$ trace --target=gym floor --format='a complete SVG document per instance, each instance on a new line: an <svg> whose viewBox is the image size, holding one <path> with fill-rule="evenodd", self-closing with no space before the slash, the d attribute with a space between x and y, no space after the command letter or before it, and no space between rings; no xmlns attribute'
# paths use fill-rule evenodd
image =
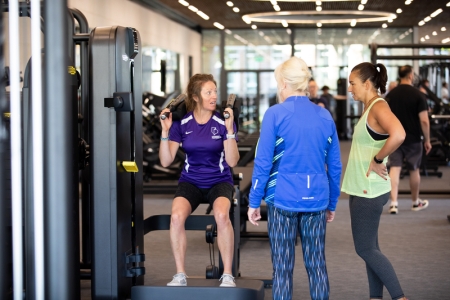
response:
<svg viewBox="0 0 450 300"><path fill-rule="evenodd" d="M436 299L448 299L450 294L450 222L446 219L450 212L450 195L423 195L422 198L430 201L430 207L417 213L410 210L411 205L409 195L403 193L399 198L399 215L389 215L387 204L381 218L379 233L380 248L390 260L394 267L405 294L411 300ZM335 220L328 225L327 232L326 249L327 265L330 284L330 300L369 299L367 276L364 262L357 256L352 239L347 195L342 194L338 203ZM164 285L171 280L176 271L173 257L170 246L168 231L155 231L145 235L146 272L145 285ZM241 239L240 271L242 277L271 278L272 269L268 239ZM205 241L205 231L187 231L188 242L186 268L189 277L204 277L206 267L210 262L208 245ZM302 252L300 244L296 248L296 264L294 274L294 299L310 299L307 275L303 265ZM144 195L144 218L159 214L170 214L172 195ZM421 191L429 191L433 188L441 190L446 189L450 190L450 167L439 167L443 174L442 178L432 177L422 177ZM82 281L82 300L90 299L90 281ZM345 167L350 142L341 142L343 165ZM259 227L248 224L248 231L267 231L266 222L261 222ZM401 179L400 190L408 191L408 177ZM202 214L206 211L207 205L201 205L194 214ZM271 288L265 290L265 300L272 299ZM385 290L384 295L385 299L390 299L389 293ZM217 244L216 246L216 264L218 259Z"/></svg>

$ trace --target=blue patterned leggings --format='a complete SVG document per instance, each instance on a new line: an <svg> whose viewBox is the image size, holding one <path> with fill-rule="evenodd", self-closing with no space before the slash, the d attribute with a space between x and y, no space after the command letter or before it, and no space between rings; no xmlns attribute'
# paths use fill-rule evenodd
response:
<svg viewBox="0 0 450 300"><path fill-rule="evenodd" d="M325 257L325 246L326 214L325 210L317 212L292 212L279 209L268 203L268 231L269 235L273 268L273 283L272 292L274 300L285 300L292 299L293 295L293 271L295 263L295 243L298 229L301 239L304 263L309 277L310 294L312 300L325 300L329 299L329 285Z"/></svg>

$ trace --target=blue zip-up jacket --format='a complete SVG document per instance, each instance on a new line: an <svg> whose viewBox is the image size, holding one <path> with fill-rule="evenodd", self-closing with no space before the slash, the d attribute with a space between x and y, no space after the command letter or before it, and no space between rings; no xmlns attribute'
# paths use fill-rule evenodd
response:
<svg viewBox="0 0 450 300"><path fill-rule="evenodd" d="M340 191L340 185L341 167L339 142L334 121L327 110L313 103L305 96L291 96L282 103L271 107L265 113L255 157L250 196L250 208L259 208L262 199L284 210L303 212L312 212L327 209L331 211L335 211Z"/></svg>

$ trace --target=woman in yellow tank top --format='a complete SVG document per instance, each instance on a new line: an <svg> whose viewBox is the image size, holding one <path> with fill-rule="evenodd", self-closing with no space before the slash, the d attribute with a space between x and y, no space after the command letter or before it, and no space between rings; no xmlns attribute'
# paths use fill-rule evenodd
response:
<svg viewBox="0 0 450 300"><path fill-rule="evenodd" d="M349 79L349 90L356 101L361 101L364 105L364 110L354 130L353 139L348 162L342 186L342 191L350 195L349 201L352 231L356 252L366 263L370 294L370 299L383 299L383 288L385 285L393 300L406 300L394 270L390 262L381 252L378 243L378 230L380 218L384 206L388 201L391 187L386 165L387 156L400 146L405 137L405 132L400 122L391 111L386 101L378 95L386 92L387 74L386 69L383 64L361 63L352 69Z"/></svg>

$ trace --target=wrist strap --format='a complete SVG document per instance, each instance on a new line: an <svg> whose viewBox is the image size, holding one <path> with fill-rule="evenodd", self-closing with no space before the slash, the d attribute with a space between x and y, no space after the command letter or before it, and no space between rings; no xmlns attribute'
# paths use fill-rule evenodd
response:
<svg viewBox="0 0 450 300"><path fill-rule="evenodd" d="M376 154L373 159L374 159L375 163L380 164L384 163L383 162L383 160L381 160L377 159Z"/></svg>

